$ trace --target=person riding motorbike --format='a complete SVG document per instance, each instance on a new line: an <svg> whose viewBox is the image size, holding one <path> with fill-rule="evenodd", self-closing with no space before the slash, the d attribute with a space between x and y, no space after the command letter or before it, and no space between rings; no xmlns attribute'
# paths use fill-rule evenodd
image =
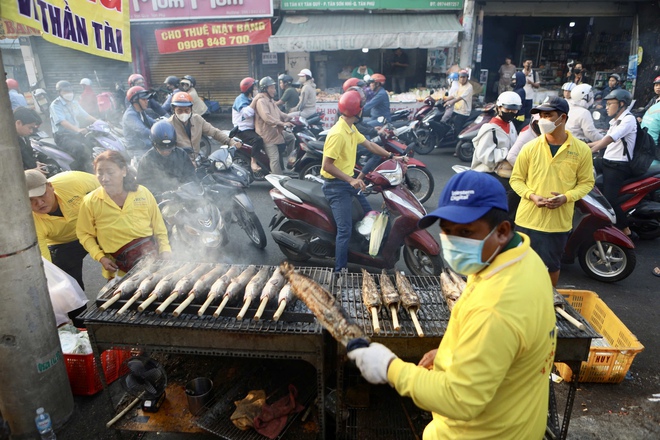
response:
<svg viewBox="0 0 660 440"><path fill-rule="evenodd" d="M594 101L594 94L591 85L587 84L581 84L573 88L571 94L571 98L568 102L570 108L566 125L566 129L575 137L586 142L592 142L597 141L603 138L603 134L595 127L593 118L589 110L592 106Z"/></svg>
<svg viewBox="0 0 660 440"><path fill-rule="evenodd" d="M95 117L99 116L98 98L92 87L92 81L88 78L82 78L80 82L80 86L82 87L82 92L79 97L79 103L87 113Z"/></svg>
<svg viewBox="0 0 660 440"><path fill-rule="evenodd" d="M656 96L652 97L647 104L643 109L643 113L645 113L654 105L660 103L660 76L658 76L654 79L653 84L653 89ZM643 118L639 117L638 116L638 121L641 122Z"/></svg>
<svg viewBox="0 0 660 440"><path fill-rule="evenodd" d="M139 161L137 172L137 182L147 188L156 198L164 192L176 190L180 185L196 180L195 169L186 152L181 148L177 147L177 137L176 130L170 122L165 120L160 120L153 125L150 131L152 146Z"/></svg>
<svg viewBox="0 0 660 440"><path fill-rule="evenodd" d="M190 75L184 75L182 79L179 82L180 86L180 90L187 93L191 96L193 104L192 109L193 113L200 115L206 115L208 112L208 108L203 99L199 97L198 93L195 88L196 84L196 81L194 77Z"/></svg>
<svg viewBox="0 0 660 440"><path fill-rule="evenodd" d="M291 152L295 146L295 136L283 128L294 126L290 121L293 117L283 112L275 105L276 83L271 77L267 76L259 81L259 92L250 105L255 114L254 119L256 132L263 138L265 151L269 158L270 166L270 172L274 174L282 174L282 166L280 162L280 145L282 148L282 153L287 154Z"/></svg>
<svg viewBox="0 0 660 440"><path fill-rule="evenodd" d="M18 141L24 170L35 169L45 175L49 174L45 163L49 158L42 153L36 152L32 149L30 141L28 137L34 133L42 123L41 117L33 110L26 107L19 107L13 112L15 121L15 126L18 137Z"/></svg>
<svg viewBox="0 0 660 440"><path fill-rule="evenodd" d="M571 82L567 82L562 85L562 90L564 99L569 100L571 99L571 94L572 90L576 87L575 83Z"/></svg>
<svg viewBox="0 0 660 440"><path fill-rule="evenodd" d="M6 83L13 111L20 107L28 107L27 101L25 97L20 93L19 88L19 83L14 79L10 78L6 79Z"/></svg>
<svg viewBox="0 0 660 440"><path fill-rule="evenodd" d="M232 122L234 126L233 135L247 144L253 146L251 162L251 168L253 172L259 172L261 168L256 161L255 157L260 151L264 150L264 142L261 136L258 135L255 130L254 110L250 105L254 96L254 90L256 86L256 80L250 77L246 77L240 81L240 88L241 92L235 99L232 109Z"/></svg>
<svg viewBox="0 0 660 440"><path fill-rule="evenodd" d="M276 101L276 105L284 112L287 113L292 112L294 108L298 105L300 98L298 93L296 89L292 87L293 79L290 75L284 74L280 74L278 78L280 88L283 92L282 95L278 101Z"/></svg>
<svg viewBox="0 0 660 440"><path fill-rule="evenodd" d="M147 91L141 86L133 86L127 92L127 99L131 105L127 108L122 118L122 124L128 149L136 151L137 154L142 155L151 147L150 131L155 122L151 117L146 114L151 93Z"/></svg>
<svg viewBox="0 0 660 440"><path fill-rule="evenodd" d="M147 89L146 84L144 77L140 74L131 74L128 79L128 83L129 89L135 86L139 86ZM157 101L153 97L149 97L149 103L148 108L152 111L158 116L165 116L168 114ZM125 107L130 107L130 102L125 98Z"/></svg>
<svg viewBox="0 0 660 440"><path fill-rule="evenodd" d="M472 108L473 87L468 80L468 72L462 69L459 73L459 86L455 93L447 96L444 104L445 108L452 107L453 109L452 121L455 128L456 133L460 132L471 112Z"/></svg>
<svg viewBox="0 0 660 440"><path fill-rule="evenodd" d="M171 104L172 98L175 93L179 92L179 78L175 76L168 76L163 83L169 92L167 97L161 106L164 111L168 114L170 114L171 108Z"/></svg>
<svg viewBox="0 0 660 440"><path fill-rule="evenodd" d="M379 125L377 118L383 116L387 122L391 122L391 117L389 96L384 87L386 81L386 77L380 73L376 73L371 75L367 83L372 91L374 92L374 96L364 105L363 112L369 114L369 118L363 118L364 122L372 126Z"/></svg>
<svg viewBox="0 0 660 440"><path fill-rule="evenodd" d="M295 106L289 114L292 116L301 116L307 118L316 113L316 86L310 70L308 69L302 69L298 75L299 80L303 85L301 90L299 103Z"/></svg>
<svg viewBox="0 0 660 440"><path fill-rule="evenodd" d="M86 146L83 137L87 132L86 128L81 128L81 125L86 126L93 123L97 120L87 113L74 98L73 88L70 82L63 80L57 82L56 89L59 95L50 105L50 115L51 125L56 145L60 148L73 156L75 160L71 165L73 170L87 171L91 171L91 164L92 154L91 149Z"/></svg>
<svg viewBox="0 0 660 440"><path fill-rule="evenodd" d="M176 140L177 147L191 147L195 155L199 154L200 148L200 141L202 134L211 137L224 145L234 146L237 148L242 148L242 143L234 140L229 137L221 130L208 123L201 115L192 113L193 99L187 92L177 92L172 99L172 115L167 120L174 126L177 135Z"/></svg>

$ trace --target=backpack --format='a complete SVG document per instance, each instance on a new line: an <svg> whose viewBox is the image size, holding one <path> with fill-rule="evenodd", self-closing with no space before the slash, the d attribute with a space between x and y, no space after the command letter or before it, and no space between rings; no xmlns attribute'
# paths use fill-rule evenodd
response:
<svg viewBox="0 0 660 440"><path fill-rule="evenodd" d="M632 157L630 157L625 139L622 138L624 149L633 176L638 176L647 172L650 166L655 159L660 156L660 151L646 128L642 128L637 120L636 121L637 134Z"/></svg>

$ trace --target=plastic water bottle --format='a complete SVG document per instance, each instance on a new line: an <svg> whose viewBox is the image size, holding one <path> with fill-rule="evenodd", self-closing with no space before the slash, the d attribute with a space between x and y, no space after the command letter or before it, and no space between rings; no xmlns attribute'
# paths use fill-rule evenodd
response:
<svg viewBox="0 0 660 440"><path fill-rule="evenodd" d="M35 418L35 423L39 433L42 440L56 440L56 436L52 428L51 418L50 418L49 414L44 411L44 408L38 408L36 411L37 415Z"/></svg>

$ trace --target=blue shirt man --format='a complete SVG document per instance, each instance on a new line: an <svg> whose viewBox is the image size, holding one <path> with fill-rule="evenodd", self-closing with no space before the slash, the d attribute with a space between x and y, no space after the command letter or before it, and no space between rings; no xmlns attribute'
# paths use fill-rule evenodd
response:
<svg viewBox="0 0 660 440"><path fill-rule="evenodd" d="M381 85L376 90L372 87L375 93L373 97L364 107L364 112L370 114L370 118L374 120L381 116L383 116L387 122L391 121L390 105L389 96L386 90ZM373 84L378 84L374 82Z"/></svg>

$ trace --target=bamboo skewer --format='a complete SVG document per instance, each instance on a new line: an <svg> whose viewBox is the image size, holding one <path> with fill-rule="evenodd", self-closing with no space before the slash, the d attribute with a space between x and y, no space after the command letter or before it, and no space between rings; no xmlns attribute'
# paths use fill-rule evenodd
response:
<svg viewBox="0 0 660 440"><path fill-rule="evenodd" d="M412 320L419 337L424 337L424 332L419 323L417 315L417 311L418 310L410 308L409 311Z"/></svg>
<svg viewBox="0 0 660 440"><path fill-rule="evenodd" d="M109 308L109 306L113 304L119 300L121 296L121 292L118 292L115 294L104 303L99 308L100 311L104 311Z"/></svg>

